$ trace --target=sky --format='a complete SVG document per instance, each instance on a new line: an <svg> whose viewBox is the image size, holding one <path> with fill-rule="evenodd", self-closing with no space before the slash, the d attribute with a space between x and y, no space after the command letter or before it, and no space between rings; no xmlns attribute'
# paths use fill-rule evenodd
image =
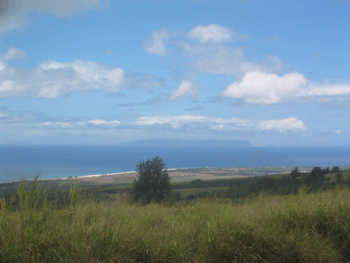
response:
<svg viewBox="0 0 350 263"><path fill-rule="evenodd" d="M111 145L129 141L153 139L219 139L248 140L252 145L287 146L350 146L350 1L339 1L223 0L24 0L0 0L0 145L46 145L50 144Z"/></svg>

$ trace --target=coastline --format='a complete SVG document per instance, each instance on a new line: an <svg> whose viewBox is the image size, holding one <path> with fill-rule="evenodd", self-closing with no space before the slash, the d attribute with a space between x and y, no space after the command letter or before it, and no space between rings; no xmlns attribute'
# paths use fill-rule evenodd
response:
<svg viewBox="0 0 350 263"><path fill-rule="evenodd" d="M286 174L290 173L293 167L272 167L269 166L265 167L196 167L174 168L167 169L169 175L175 182L197 178L202 180L215 179L238 178L259 176L263 175ZM136 171L128 171L126 172L122 172L103 174L95 174L54 178L48 178L42 179L38 178L38 181L43 181L74 182L79 182L103 184L128 184L132 183L134 179L136 179L138 175ZM311 170L309 167L299 167L301 172L307 172ZM29 181L33 181L35 179L26 179ZM11 182L3 182L5 184Z"/></svg>
<svg viewBox="0 0 350 263"><path fill-rule="evenodd" d="M191 167L191 168L188 167L184 168L175 168L167 169L168 173L170 177L177 181L188 180L184 178L199 178L203 180L212 179L223 179L232 177L236 178L257 176L256 172L252 171L252 168L240 167L224 167L226 168L208 167L197 168ZM137 177L137 171L129 171L127 172L123 172L103 174L86 175L82 176L72 177L55 178L51 179L41 179L44 180L56 180L68 182L78 181L82 182L103 184L110 183L131 184L133 180Z"/></svg>
<svg viewBox="0 0 350 263"><path fill-rule="evenodd" d="M137 172L135 171L129 171L127 172L123 172L104 174L86 175L69 178L71 177L67 177L58 178L40 179L43 180L59 180L76 179L87 179L91 178L91 179L95 178L104 177L118 177L125 174L130 175L135 174L136 177ZM172 169L168 169L166 170L170 171L185 169L189 169L187 168L174 168Z"/></svg>

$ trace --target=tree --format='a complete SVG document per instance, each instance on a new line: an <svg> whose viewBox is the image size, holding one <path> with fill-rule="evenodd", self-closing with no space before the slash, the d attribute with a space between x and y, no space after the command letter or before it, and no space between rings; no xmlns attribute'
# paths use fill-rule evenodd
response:
<svg viewBox="0 0 350 263"><path fill-rule="evenodd" d="M163 200L171 194L171 190L170 183L171 179L167 172L167 167L164 171L165 164L160 156L156 156L151 160L149 159L145 161L138 163L135 170L138 172L137 179L133 181L132 191L133 197L135 201L142 201L146 203L153 201L159 202Z"/></svg>
<svg viewBox="0 0 350 263"><path fill-rule="evenodd" d="M325 172L319 167L314 167L310 173L308 175L306 179L306 183L311 184L309 183L318 182L316 181L320 182L324 181L325 177Z"/></svg>
<svg viewBox="0 0 350 263"><path fill-rule="evenodd" d="M342 177L341 175L340 168L337 166L333 166L331 170L331 173L336 173L336 180L339 182L341 182Z"/></svg>
<svg viewBox="0 0 350 263"><path fill-rule="evenodd" d="M301 174L299 171L299 169L300 168L296 167L291 171L290 176L293 181L296 181L296 178L302 175Z"/></svg>
<svg viewBox="0 0 350 263"><path fill-rule="evenodd" d="M340 170L339 166L333 166L331 170L331 173L339 173L340 171Z"/></svg>

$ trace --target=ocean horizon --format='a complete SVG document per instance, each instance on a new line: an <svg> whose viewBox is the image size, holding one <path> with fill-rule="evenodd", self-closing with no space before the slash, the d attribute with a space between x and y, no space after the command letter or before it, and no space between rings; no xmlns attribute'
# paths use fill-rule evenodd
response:
<svg viewBox="0 0 350 263"><path fill-rule="evenodd" d="M29 180L34 179L39 172L42 179L48 179L104 174L127 172L135 171L136 166L139 162L152 158L157 155L161 157L169 169L215 167L219 168L230 167L293 167L297 166L304 167L315 167L350 166L350 147L278 147L266 146L262 147L254 146L229 147L220 146L160 147L102 146L71 145L57 146L14 146L6 145L0 147L0 183L6 183L17 181L23 175Z"/></svg>

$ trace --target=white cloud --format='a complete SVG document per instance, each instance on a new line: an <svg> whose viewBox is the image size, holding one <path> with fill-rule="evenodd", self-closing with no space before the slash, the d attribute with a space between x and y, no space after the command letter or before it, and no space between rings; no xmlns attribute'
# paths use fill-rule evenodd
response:
<svg viewBox="0 0 350 263"><path fill-rule="evenodd" d="M169 98L170 101L181 100L181 99L192 98L196 97L198 91L196 87L191 81L187 80L181 83L178 89L172 91Z"/></svg>
<svg viewBox="0 0 350 263"><path fill-rule="evenodd" d="M276 56L272 56L268 55L266 63L253 63L244 61L244 49L239 47L235 48L230 47L226 46L201 46L183 43L183 46L190 54L195 56L197 60L193 65L197 71L204 72L212 74L220 74L228 76L232 76L233 75L240 78L244 76L247 72L259 70L267 72L273 72L282 70L284 66L282 62Z"/></svg>
<svg viewBox="0 0 350 263"><path fill-rule="evenodd" d="M117 120L110 121L97 119L93 119L95 120L86 121L72 122L44 122L36 124L36 126L45 126L54 127L69 128L73 128L77 126L81 127L82 126L89 124L92 124L97 126L102 125L114 127L121 124L121 122Z"/></svg>
<svg viewBox="0 0 350 263"><path fill-rule="evenodd" d="M211 24L213 25L203 26L199 25L191 30L187 35L191 38L196 39L203 43L210 41L219 41L248 40L249 36L242 35L238 33L233 32L230 28L221 26L217 24Z"/></svg>
<svg viewBox="0 0 350 263"><path fill-rule="evenodd" d="M77 92L81 93L102 90L112 93L116 93L127 88L134 87L147 89L156 87L160 85L157 81L153 81L153 77L150 75L145 76L141 74L137 75L128 74L121 68L102 65L96 62L88 61L76 60L72 62L62 63L55 61L43 63L36 68L21 70L4 66L0 74L0 97L15 97L32 96L40 98L55 98L64 96L71 92Z"/></svg>
<svg viewBox="0 0 350 263"><path fill-rule="evenodd" d="M40 123L35 126L38 126L55 127L67 128L71 128L73 127L72 122L43 122L45 123Z"/></svg>
<svg viewBox="0 0 350 263"><path fill-rule="evenodd" d="M293 95L297 92L299 88L307 84L307 79L302 75L296 72L284 75L280 77L276 74L272 74L259 71L253 71L245 74L243 78L240 82L236 82L228 86L222 93L223 96L234 98L244 99L245 101L260 104L271 104L281 102L285 98L289 97Z"/></svg>
<svg viewBox="0 0 350 263"><path fill-rule="evenodd" d="M159 31L156 31L151 34L151 38L144 42L144 48L145 48L147 52L161 56L165 56L167 55L167 51L165 47L164 40L168 39L169 38L169 34L167 30L164 28Z"/></svg>
<svg viewBox="0 0 350 263"><path fill-rule="evenodd" d="M12 81L7 80L3 82L0 86L0 94L3 93L8 92L14 90L14 86Z"/></svg>
<svg viewBox="0 0 350 263"><path fill-rule="evenodd" d="M102 89L108 92L117 92L121 90L125 80L125 72L120 68L108 68L95 62L88 61L86 62L79 60L73 61L75 62L61 63L54 61L40 65L40 69L36 70L37 77L42 79L42 82L37 84L37 88L35 96L43 98L51 98L60 97L70 92L79 92ZM48 76L52 75L53 79Z"/></svg>
<svg viewBox="0 0 350 263"><path fill-rule="evenodd" d="M9 115L7 112L1 111L0 112L0 118L1 118L5 117Z"/></svg>
<svg viewBox="0 0 350 263"><path fill-rule="evenodd" d="M93 120L87 122L95 125L106 125L115 126L121 124L120 121L116 120L112 121L109 121L96 119L94 120Z"/></svg>
<svg viewBox="0 0 350 263"><path fill-rule="evenodd" d="M0 1L0 33L13 30L17 28L23 27L29 20L27 15L29 12L44 13L52 13L61 16L72 15L84 10L100 6L100 0L59 0L61 1L53 0L44 0L46 1L38 0L14 0L6 1Z"/></svg>
<svg viewBox="0 0 350 263"><path fill-rule="evenodd" d="M0 72L4 70L5 70L5 69L7 66L5 63L0 60Z"/></svg>
<svg viewBox="0 0 350 263"><path fill-rule="evenodd" d="M61 69L66 69L71 71L75 73L78 79L87 82L104 82L104 85L112 89L116 86L120 86L123 81L125 73L121 68L108 68L101 65L96 62L87 61L85 62L81 60L77 60L73 62L63 63L59 63L54 61L44 64L40 66L43 70L48 72L51 70L59 71Z"/></svg>
<svg viewBox="0 0 350 263"><path fill-rule="evenodd" d="M71 122L58 122L54 123L55 126L59 126L63 128L67 127L72 128L73 127Z"/></svg>
<svg viewBox="0 0 350 263"><path fill-rule="evenodd" d="M177 129L181 128L184 125L196 125L200 124L206 126L213 130L230 130L234 129L245 130L253 130L257 131L274 130L281 132L290 131L306 131L307 129L304 123L293 116L289 118L280 120L251 120L235 118L228 119L207 117L208 116L194 115L175 115L169 116L154 116L140 117L137 121L129 123L132 125L141 125L148 126L157 124L160 125L170 125L172 128Z"/></svg>
<svg viewBox="0 0 350 263"><path fill-rule="evenodd" d="M142 117L140 118L136 121L131 123L131 124L138 125L145 125L164 124L168 124L174 128L176 129L181 127L183 124L190 123L196 123L201 122L201 123L210 121L210 118L205 116L182 115L181 115L179 116L162 116Z"/></svg>
<svg viewBox="0 0 350 263"><path fill-rule="evenodd" d="M299 120L292 116L291 118L280 120L273 120L261 121L259 128L263 130L277 130L279 131L296 130L294 129L306 131L307 130L303 122Z"/></svg>
<svg viewBox="0 0 350 263"><path fill-rule="evenodd" d="M174 136L184 136L192 134L197 138L205 134L210 134L219 136L231 134L243 134L247 135L257 133L272 133L279 132L285 135L285 133L303 133L307 130L303 122L293 117L277 120L263 120L231 118L218 118L200 115L169 115L147 116L131 120L121 122L117 120L105 119L75 120L67 118L58 119L56 118L50 118L41 114L23 111L19 112L3 111L0 110L0 134L15 134L19 138L31 138L41 142L44 138L53 140L63 137L68 140L85 142L94 139L99 139L108 137L113 138L120 136L129 140L136 138L141 138L153 133L152 137L163 134L170 134ZM87 140L87 136L91 139Z"/></svg>
<svg viewBox="0 0 350 263"><path fill-rule="evenodd" d="M210 40L217 41L226 41L230 40L232 34L232 30L230 28L226 28L215 24L214 25L204 26L199 25L191 30L188 35L190 38L194 38L199 40L201 42L206 42Z"/></svg>
<svg viewBox="0 0 350 263"><path fill-rule="evenodd" d="M334 132L339 135L341 134L341 131L339 130L335 130Z"/></svg>
<svg viewBox="0 0 350 263"><path fill-rule="evenodd" d="M220 124L222 125L216 125L210 126L210 129L214 130L218 130L219 131L223 129L224 127L224 125Z"/></svg>
<svg viewBox="0 0 350 263"><path fill-rule="evenodd" d="M179 46L184 52L195 60L195 61L189 65L197 71L215 74L221 74L229 76L234 75L241 78L246 72L257 70L262 70L268 72L275 72L283 69L284 67L278 57L268 55L267 63L253 63L244 61L244 52L246 48L240 47L233 47L225 42L243 40L247 40L251 37L233 31L229 28L216 24L206 26L198 25L189 32L185 32L178 30L169 33L164 29L152 33L151 38L146 41L144 46L147 52L163 56L167 56L167 45Z"/></svg>
<svg viewBox="0 0 350 263"><path fill-rule="evenodd" d="M18 48L12 47L7 51L7 53L1 55L2 59L6 60L19 59L27 59L26 51L20 50L16 49Z"/></svg>
<svg viewBox="0 0 350 263"><path fill-rule="evenodd" d="M308 86L308 88L300 91L300 93L296 96L300 97L304 97L323 96L333 96L346 95L350 95L350 86L345 84L322 84L318 85L315 84Z"/></svg>

